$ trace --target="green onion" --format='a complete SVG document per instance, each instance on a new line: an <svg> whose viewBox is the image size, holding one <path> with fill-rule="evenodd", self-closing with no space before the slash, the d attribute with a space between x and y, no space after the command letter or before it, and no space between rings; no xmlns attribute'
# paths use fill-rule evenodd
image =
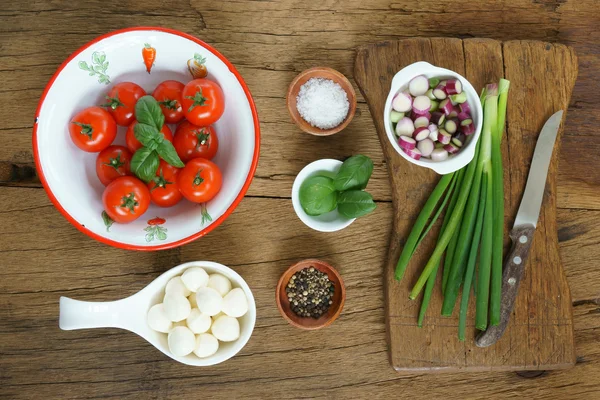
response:
<svg viewBox="0 0 600 400"><path fill-rule="evenodd" d="M444 219L444 227L447 225L447 222L455 206L459 193L458 187L459 189L462 184L463 179L466 168L462 168L458 171L457 188L453 194ZM451 246L454 247L453 240L457 235L453 235L451 240L446 251L446 256L445 260L443 264L442 289L442 293L445 293L445 288L448 277L450 271L451 257L449 254L451 251ZM444 228L442 228L439 235L443 232Z"/></svg>

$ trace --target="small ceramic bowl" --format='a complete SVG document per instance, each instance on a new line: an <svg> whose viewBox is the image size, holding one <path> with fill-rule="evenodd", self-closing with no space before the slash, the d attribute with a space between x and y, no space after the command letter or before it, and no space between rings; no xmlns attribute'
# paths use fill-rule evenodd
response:
<svg viewBox="0 0 600 400"><path fill-rule="evenodd" d="M336 175L342 165L341 161L333 159L322 159L313 162L304 167L297 176L294 181L292 189L292 201L294 209L297 215L304 224L313 229L322 232L332 232L340 230L350 225L355 219L350 219L340 214L337 209L325 214L318 216L310 216L305 212L300 203L299 193L302 183L308 178L315 175L321 175L328 176L332 178Z"/></svg>
<svg viewBox="0 0 600 400"><path fill-rule="evenodd" d="M426 62L416 62L400 70L393 78L390 91L386 101L383 118L388 139L398 154L411 163L429 168L442 175L450 173L462 168L470 162L474 156L476 144L479 139L482 128L483 113L478 94L471 84L462 76L454 71L434 66ZM411 79L419 75L424 75L428 78L435 78L446 79L453 78L461 81L463 89L467 95L467 100L471 108L472 119L475 125L475 133L469 136L467 142L460 151L441 162L436 162L423 157L419 160L412 159L401 149L390 118L390 114L392 110L392 102L395 96L400 92L406 90Z"/></svg>
<svg viewBox="0 0 600 400"><path fill-rule="evenodd" d="M300 129L307 133L318 136L328 136L339 132L345 128L350 122L355 114L356 106L356 95L353 87L349 80L341 73L333 69L326 67L314 67L301 72L291 83L288 89L287 98L287 106L292 119ZM301 86L312 78L320 78L329 79L337 83L343 88L347 95L350 106L348 114L343 122L334 128L328 129L321 129L313 126L302 118L297 109L296 100Z"/></svg>
<svg viewBox="0 0 600 400"><path fill-rule="evenodd" d="M344 283L338 272L330 265L323 261L315 259L308 259L299 262L289 267L281 277L278 283L276 291L276 300L278 308L283 317L293 326L305 330L316 330L330 325L340 315L344 305L346 296ZM290 304L285 289L291 278L296 272L308 267L313 267L327 274L329 279L334 283L334 290L333 303L325 314L317 319L306 317L298 317L291 309Z"/></svg>

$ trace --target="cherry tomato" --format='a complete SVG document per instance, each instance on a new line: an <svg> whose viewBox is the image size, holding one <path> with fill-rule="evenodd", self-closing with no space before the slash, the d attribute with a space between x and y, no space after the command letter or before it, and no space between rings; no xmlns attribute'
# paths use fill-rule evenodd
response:
<svg viewBox="0 0 600 400"><path fill-rule="evenodd" d="M126 144L128 149L134 154L139 148L143 147L141 143L136 139L135 135L134 128L138 121L133 121L129 126L126 133ZM166 124L162 126L161 132L165 139L172 143L173 140L173 135L169 127Z"/></svg>
<svg viewBox="0 0 600 400"><path fill-rule="evenodd" d="M181 101L182 91L184 87L184 84L180 82L172 80L168 80L159 84L155 89L152 95L159 103L165 118L166 123L176 123L183 119L184 115L182 106L181 105Z"/></svg>
<svg viewBox="0 0 600 400"><path fill-rule="evenodd" d="M94 106L85 109L74 116L69 125L69 129L70 135L75 145L81 149L88 152L99 152L109 146L115 139L117 132L117 125L111 115L104 109L100 107Z"/></svg>
<svg viewBox="0 0 600 400"><path fill-rule="evenodd" d="M120 177L111 182L105 189L102 199L105 211L115 222L122 223L132 222L141 216L148 209L150 201L150 193L145 183L135 177L129 176Z"/></svg>
<svg viewBox="0 0 600 400"><path fill-rule="evenodd" d="M121 126L127 126L135 119L134 110L138 99L146 95L146 93L143 88L136 84L131 82L122 82L115 85L111 88L106 96L107 102L101 106L107 107L117 124Z"/></svg>
<svg viewBox="0 0 600 400"><path fill-rule="evenodd" d="M220 191L222 184L222 174L216 164L211 161L201 158L196 158L189 161L183 169L179 171L177 180L181 194L187 199L193 202L202 203L210 201Z"/></svg>
<svg viewBox="0 0 600 400"><path fill-rule="evenodd" d="M185 163L194 158L200 157L210 160L214 157L218 149L218 139L215 131L212 126L204 127L199 127L192 124L187 121L182 121L177 128L173 140L173 144L181 160Z"/></svg>
<svg viewBox="0 0 600 400"><path fill-rule="evenodd" d="M160 207L170 207L175 205L182 199L182 195L179 190L177 182L177 176L180 170L161 159L155 178L147 184L152 202Z"/></svg>
<svg viewBox="0 0 600 400"><path fill-rule="evenodd" d="M184 88L182 94L182 105L185 116L192 124L199 126L207 126L213 124L220 118L224 111L224 95L220 86L216 83L205 78L201 78L189 82Z"/></svg>
<svg viewBox="0 0 600 400"><path fill-rule="evenodd" d="M132 154L125 146L109 146L101 152L99 154L96 161L96 172L99 179L105 186L117 178L123 176L131 175L130 164Z"/></svg>

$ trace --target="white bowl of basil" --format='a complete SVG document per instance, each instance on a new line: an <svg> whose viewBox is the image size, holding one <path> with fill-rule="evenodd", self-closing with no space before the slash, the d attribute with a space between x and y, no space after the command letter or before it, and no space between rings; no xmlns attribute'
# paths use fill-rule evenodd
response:
<svg viewBox="0 0 600 400"><path fill-rule="evenodd" d="M340 230L348 226L358 217L363 216L373 211L377 207L372 197L365 189L373 170L373 163L371 159L362 155L355 155L343 162L333 159L323 159L312 162L302 169L295 179L292 190L292 200L295 212L306 225L315 230L323 232L331 232Z"/></svg>

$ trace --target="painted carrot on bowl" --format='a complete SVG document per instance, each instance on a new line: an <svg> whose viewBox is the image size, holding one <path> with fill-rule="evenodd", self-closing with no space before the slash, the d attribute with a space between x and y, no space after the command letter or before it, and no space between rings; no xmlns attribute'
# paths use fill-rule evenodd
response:
<svg viewBox="0 0 600 400"><path fill-rule="evenodd" d="M148 73L150 73L152 67L156 57L156 49L151 46L150 44L146 43L145 42L144 47L142 50L142 54L145 66Z"/></svg>

